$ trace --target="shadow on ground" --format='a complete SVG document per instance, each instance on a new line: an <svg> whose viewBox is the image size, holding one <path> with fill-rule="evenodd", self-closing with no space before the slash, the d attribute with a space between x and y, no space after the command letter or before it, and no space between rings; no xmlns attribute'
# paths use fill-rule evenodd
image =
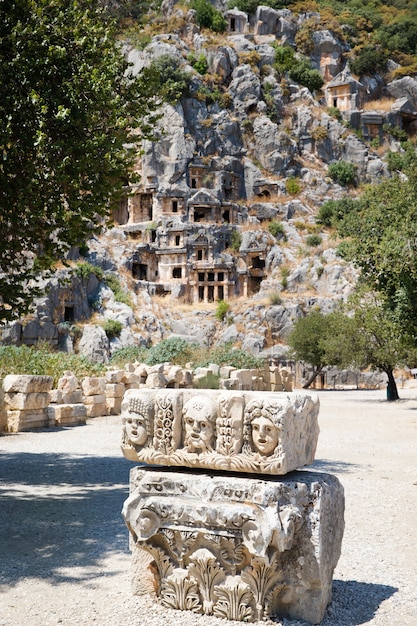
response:
<svg viewBox="0 0 417 626"><path fill-rule="evenodd" d="M375 615L381 603L399 590L390 586L351 581L334 580L332 589L333 597L331 604L328 607L320 626L360 626L369 622ZM298 620L294 621L289 619L275 618L274 621L285 626L312 626L309 622Z"/></svg>
<svg viewBox="0 0 417 626"><path fill-rule="evenodd" d="M316 459L306 470L310 468L321 472L334 473L348 473L354 471L362 466L356 464L338 461L323 459Z"/></svg>
<svg viewBox="0 0 417 626"><path fill-rule="evenodd" d="M14 585L22 578L47 578L53 584L70 581L86 582L97 574L102 559L110 552L128 552L128 532L120 513L124 501L128 494L129 471L131 464L121 457L92 457L46 453L38 454L22 453L0 454L0 584Z"/></svg>
<svg viewBox="0 0 417 626"><path fill-rule="evenodd" d="M321 626L334 626L335 622L339 626L359 626L370 621L375 615L381 603L398 591L398 588L386 585L374 584L355 581L351 581L333 580L333 599L327 610Z"/></svg>

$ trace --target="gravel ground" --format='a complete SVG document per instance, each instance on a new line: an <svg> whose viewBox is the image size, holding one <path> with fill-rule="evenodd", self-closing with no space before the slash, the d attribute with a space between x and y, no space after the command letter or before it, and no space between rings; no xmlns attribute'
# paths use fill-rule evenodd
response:
<svg viewBox="0 0 417 626"><path fill-rule="evenodd" d="M128 493L128 473L132 464L122 457L119 449L120 417L90 419L86 426L21 433L0 437L0 626L49 626L59 624L70 626L221 626L241 623L164 609L150 596L132 596L130 591L128 534L120 515L122 504ZM417 626L417 620L417 436L417 388L401 389L402 401L387 404L384 391L318 391L321 404L319 421L321 430L314 469L337 475L346 489L346 525L341 557L334 576L333 599L322 622L322 626ZM306 626L307 622L280 620L262 623L286 626Z"/></svg>

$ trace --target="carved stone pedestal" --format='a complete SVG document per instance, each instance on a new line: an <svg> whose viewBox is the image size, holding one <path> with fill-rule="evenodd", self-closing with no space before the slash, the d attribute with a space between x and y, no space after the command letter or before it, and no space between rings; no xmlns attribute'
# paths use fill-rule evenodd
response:
<svg viewBox="0 0 417 626"><path fill-rule="evenodd" d="M266 615L308 620L315 624L321 621L331 597L332 576L339 557L344 525L343 518L344 502L343 489L336 477L326 474L298 471L284 477L237 476L198 472L180 472L155 469L134 468L131 472L131 494L123 507L123 514L131 534L133 551L143 549L153 557L157 594L167 607L214 615L232 620L255 621ZM140 579L140 572L135 572L132 579Z"/></svg>
<svg viewBox="0 0 417 626"><path fill-rule="evenodd" d="M339 558L344 525L343 519L344 503L343 489L337 479L330 475L295 470L313 462L318 436L318 400L302 394L166 389L161 390L128 390L122 403L123 423L122 450L128 459L148 464L131 470L130 496L123 507L123 515L130 531L136 569L131 578L136 581L146 578L139 568L150 566L155 573L155 587L162 603L168 607L248 622L260 620L266 615L302 619L318 624L331 598L332 574ZM138 558L144 550L149 560Z"/></svg>

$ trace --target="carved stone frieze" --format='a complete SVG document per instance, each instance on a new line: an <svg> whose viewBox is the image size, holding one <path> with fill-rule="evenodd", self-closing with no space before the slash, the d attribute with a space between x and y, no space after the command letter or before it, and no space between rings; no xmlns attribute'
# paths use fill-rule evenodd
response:
<svg viewBox="0 0 417 626"><path fill-rule="evenodd" d="M283 393L181 390L177 389L164 390L132 389L126 392L122 405L123 434L122 449L127 459L151 465L198 468L228 471L282 475L313 462L319 431L317 419L319 407L318 399L309 396Z"/></svg>
<svg viewBox="0 0 417 626"><path fill-rule="evenodd" d="M268 616L290 617L320 623L331 596L332 575L339 557L344 524L343 520L344 502L343 489L336 477L330 475L300 471L284 478L210 474L202 472L182 472L136 467L131 472L130 495L122 509L130 534L133 551L144 550L153 558L157 594L163 604L169 607L243 621L256 621ZM139 572L133 578L139 580Z"/></svg>

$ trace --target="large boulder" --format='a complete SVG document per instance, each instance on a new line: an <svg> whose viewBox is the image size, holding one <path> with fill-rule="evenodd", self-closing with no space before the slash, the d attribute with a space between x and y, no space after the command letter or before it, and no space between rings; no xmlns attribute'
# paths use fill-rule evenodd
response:
<svg viewBox="0 0 417 626"><path fill-rule="evenodd" d="M109 347L109 340L103 328L99 326L91 325L86 325L78 345L78 352L95 362L102 363L108 363Z"/></svg>

